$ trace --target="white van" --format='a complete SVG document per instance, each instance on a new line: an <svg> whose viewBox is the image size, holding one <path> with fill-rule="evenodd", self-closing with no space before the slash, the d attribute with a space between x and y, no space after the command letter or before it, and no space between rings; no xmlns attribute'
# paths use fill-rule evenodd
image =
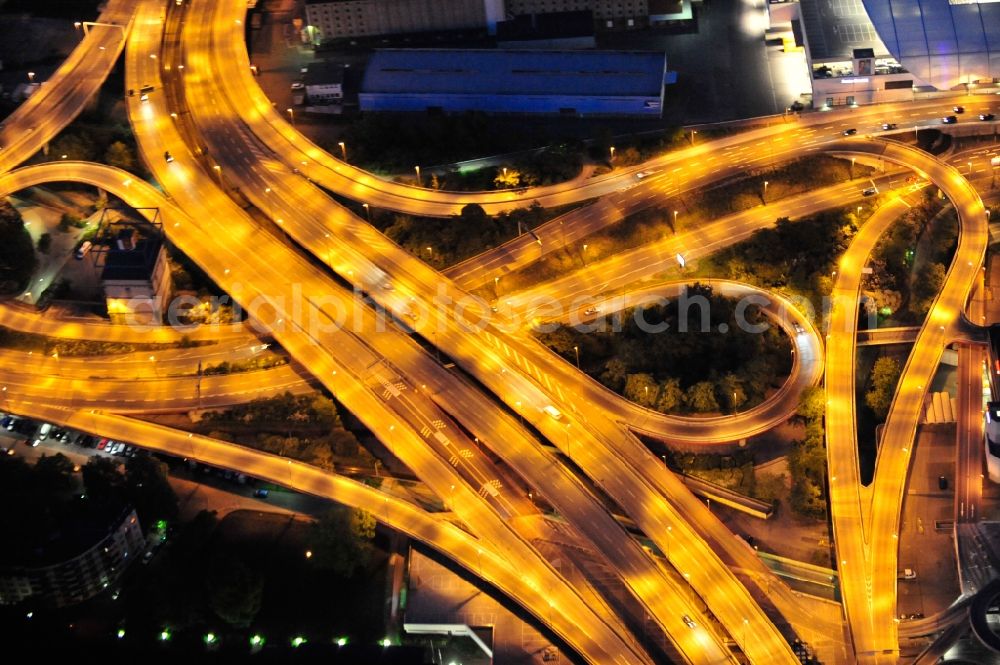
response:
<svg viewBox="0 0 1000 665"><path fill-rule="evenodd" d="M82 243L76 250L75 255L76 260L82 260L91 250L93 245L91 241L87 240Z"/></svg>

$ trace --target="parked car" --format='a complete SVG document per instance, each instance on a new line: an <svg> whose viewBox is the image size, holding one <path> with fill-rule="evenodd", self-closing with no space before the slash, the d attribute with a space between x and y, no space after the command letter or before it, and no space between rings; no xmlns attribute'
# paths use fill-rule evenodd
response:
<svg viewBox="0 0 1000 665"><path fill-rule="evenodd" d="M948 490L949 482L946 476L942 475L938 477L938 484L939 490Z"/></svg>
<svg viewBox="0 0 1000 665"><path fill-rule="evenodd" d="M917 574L915 570L910 568L905 568L899 575L900 579L909 580L913 580L917 578Z"/></svg>
<svg viewBox="0 0 1000 665"><path fill-rule="evenodd" d="M110 440L106 438L102 438L98 443L96 447L97 450L101 450L101 451L105 450Z"/></svg>
<svg viewBox="0 0 1000 665"><path fill-rule="evenodd" d="M269 490L262 488L257 488L253 493L253 498L267 498L269 494Z"/></svg>

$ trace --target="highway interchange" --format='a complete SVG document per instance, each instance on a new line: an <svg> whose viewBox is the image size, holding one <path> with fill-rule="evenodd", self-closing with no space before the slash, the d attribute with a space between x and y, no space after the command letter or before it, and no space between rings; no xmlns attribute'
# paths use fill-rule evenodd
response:
<svg viewBox="0 0 1000 665"><path fill-rule="evenodd" d="M444 553L518 602L589 663L656 662L664 657L689 662L795 662L790 637L845 641L856 662L896 662L899 649L895 614L898 520L915 431L925 392L944 346L961 335L961 316L986 249L986 214L979 196L958 169L900 143L840 136L847 126L876 135L889 117L904 131L934 124L951 102L932 100L786 118L585 181L524 192L450 193L386 182L328 155L299 134L266 99L251 75L243 38L244 2L188 0L180 7L146 1L111 3L100 21L123 26L92 31L42 91L74 103L39 102L6 122L0 159L0 194L47 182L68 181L95 185L137 208L160 209L168 237L253 315L254 328L279 342L294 360L244 391L239 374L205 380L156 374L167 362L190 366L198 351L151 361L141 372L148 387L136 412L191 408L191 402L211 407L311 383L324 386L447 504L449 517L466 530L401 501L297 463L126 418L115 398L135 385L121 377L58 379L85 371L74 362L22 362L3 353L5 409L234 469L358 507ZM793 373L782 389L756 409L721 419L667 417L625 402L531 339L519 324L534 317L530 291L503 295L511 308L496 313L466 292L561 244L571 244L639 206L752 168L816 150L908 168L942 189L959 212L961 235L956 258L930 316L918 334L887 423L873 484L865 489L858 478L853 417L856 280L873 243L904 206L891 202L868 221L842 261L829 335L779 294L759 294L792 317L779 316L796 349ZM793 413L801 389L816 382L826 368L828 457L835 542L850 634L817 618L635 437L636 432L711 448L770 429ZM563 216L560 233L540 226L541 247L523 238L439 274L395 245L327 194L325 189L373 206L418 214L447 215L474 201L493 212L536 201L548 207L601 197L599 202ZM609 310L645 296L672 294L678 282L633 287L639 276L662 273L663 257L704 255L772 223L785 210L814 210L859 198L856 182L767 205L611 258L534 289L571 310L584 308L580 293ZM99 85L124 46L127 88L155 87L147 102L127 96L129 117L144 159L164 192L108 166L67 162L11 170L64 128ZM634 602L614 608L594 586L570 583L532 543L558 537L525 495L537 487L569 525L571 545L592 549L613 569ZM2 325L69 338L171 341L178 332L53 320L3 307ZM195 330L182 333L219 343L213 354L260 344L245 327L217 332ZM625 532L607 511L605 497L622 508L664 555L656 557ZM659 649L634 637L647 614L668 642ZM427 345L438 347L473 380L444 368ZM236 190L256 208L251 215L230 197ZM997 106L970 99L970 114ZM396 318L381 323L372 302ZM654 172L637 185L637 171ZM719 284L738 293L750 287Z"/></svg>

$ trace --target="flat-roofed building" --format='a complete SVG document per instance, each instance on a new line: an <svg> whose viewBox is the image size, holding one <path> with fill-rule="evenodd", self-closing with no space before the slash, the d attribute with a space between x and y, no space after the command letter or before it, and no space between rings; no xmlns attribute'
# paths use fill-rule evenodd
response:
<svg viewBox="0 0 1000 665"><path fill-rule="evenodd" d="M503 0L347 0L321 1L307 0L305 7L307 22L319 34L313 37L314 41L344 38L391 34L400 34L475 28L490 28L504 18Z"/></svg>
<svg viewBox="0 0 1000 665"><path fill-rule="evenodd" d="M674 82L666 68L666 55L660 52L387 49L376 51L365 72L360 97L361 111L390 112L460 112L473 110L491 113L631 116L660 117L665 83Z"/></svg>

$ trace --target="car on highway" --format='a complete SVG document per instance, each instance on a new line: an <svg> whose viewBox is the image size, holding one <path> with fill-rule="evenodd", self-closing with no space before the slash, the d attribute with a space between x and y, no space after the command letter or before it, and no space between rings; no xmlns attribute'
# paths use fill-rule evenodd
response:
<svg viewBox="0 0 1000 665"><path fill-rule="evenodd" d="M945 124L953 124L957 123L957 117L954 115L950 115L942 118L942 123Z"/></svg>
<svg viewBox="0 0 1000 665"><path fill-rule="evenodd" d="M899 579L909 580L913 580L917 578L917 574L915 570L911 568L904 568L899 575Z"/></svg>
<svg viewBox="0 0 1000 665"><path fill-rule="evenodd" d="M958 114L962 114L965 110L963 106L959 106L957 105L952 107L952 109L954 113Z"/></svg>
<svg viewBox="0 0 1000 665"><path fill-rule="evenodd" d="M653 174L653 171L641 171L637 173L636 174L636 178L641 180Z"/></svg>
<svg viewBox="0 0 1000 665"><path fill-rule="evenodd" d="M150 93L154 90L153 86L147 85L140 88L140 101L144 102L148 101Z"/></svg>
<svg viewBox="0 0 1000 665"><path fill-rule="evenodd" d="M849 128L844 130L842 133L845 136L849 136L854 135L858 132L856 128Z"/></svg>
<svg viewBox="0 0 1000 665"><path fill-rule="evenodd" d="M601 309L598 307L589 307L591 308L587 308L584 312L585 315L589 316L597 314L601 312Z"/></svg>
<svg viewBox="0 0 1000 665"><path fill-rule="evenodd" d="M555 420L560 420L562 417L562 413L552 405L546 405L543 409L544 412Z"/></svg>
<svg viewBox="0 0 1000 665"><path fill-rule="evenodd" d="M862 195L868 197L876 195L878 191L876 187L871 187L863 190Z"/></svg>
<svg viewBox="0 0 1000 665"><path fill-rule="evenodd" d="M882 129L885 130L890 130L898 128L896 123L883 123L882 125Z"/></svg>
<svg viewBox="0 0 1000 665"><path fill-rule="evenodd" d="M995 114L991 113L983 113L978 116L980 121L993 121L995 118Z"/></svg>
<svg viewBox="0 0 1000 665"><path fill-rule="evenodd" d="M696 622L688 615L686 614L682 616L682 620L686 626L693 629L697 626Z"/></svg>
<svg viewBox="0 0 1000 665"><path fill-rule="evenodd" d="M174 158L169 151L165 151L164 156L165 162L169 163L174 161Z"/></svg>

